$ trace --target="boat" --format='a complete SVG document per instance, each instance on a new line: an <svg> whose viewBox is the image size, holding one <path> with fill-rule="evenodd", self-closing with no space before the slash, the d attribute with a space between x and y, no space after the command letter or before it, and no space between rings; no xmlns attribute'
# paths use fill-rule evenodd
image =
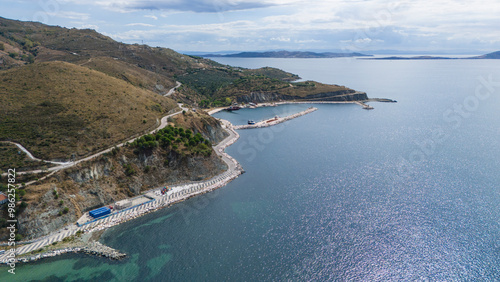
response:
<svg viewBox="0 0 500 282"><path fill-rule="evenodd" d="M225 109L227 111L233 111L241 109L241 107L237 106L232 106Z"/></svg>
<svg viewBox="0 0 500 282"><path fill-rule="evenodd" d="M248 120L248 124L250 125L254 125L255 123L256 122L252 120Z"/></svg>

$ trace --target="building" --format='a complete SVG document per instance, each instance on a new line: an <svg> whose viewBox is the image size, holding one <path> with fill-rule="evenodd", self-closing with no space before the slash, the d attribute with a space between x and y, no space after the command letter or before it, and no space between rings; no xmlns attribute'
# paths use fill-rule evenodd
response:
<svg viewBox="0 0 500 282"><path fill-rule="evenodd" d="M4 203L8 202L8 198L7 195L3 194L5 193L0 192L0 205L4 204Z"/></svg>
<svg viewBox="0 0 500 282"><path fill-rule="evenodd" d="M109 214L111 213L111 210L107 207L101 207L101 208L93 210L89 212L89 215L94 218L98 218Z"/></svg>
<svg viewBox="0 0 500 282"><path fill-rule="evenodd" d="M131 207L132 203L131 201L127 200L121 200L123 201L116 202L115 205L115 209L118 210L124 209L130 207Z"/></svg>

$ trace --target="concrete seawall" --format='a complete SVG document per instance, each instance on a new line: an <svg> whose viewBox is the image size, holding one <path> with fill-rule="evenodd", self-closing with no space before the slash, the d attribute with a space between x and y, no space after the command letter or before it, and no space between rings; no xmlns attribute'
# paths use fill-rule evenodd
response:
<svg viewBox="0 0 500 282"><path fill-rule="evenodd" d="M240 129L244 129L259 128L272 126L277 124L282 123L295 118L308 114L317 110L317 108L312 107L305 110L304 111L285 117L280 117L255 123L256 124L240 125L233 126L233 128L238 130Z"/></svg>
<svg viewBox="0 0 500 282"><path fill-rule="evenodd" d="M125 222L143 215L185 200L194 196L210 192L224 186L244 172L240 164L223 150L233 144L239 139L239 135L233 128L232 123L221 119L222 124L228 132L229 136L214 147L214 150L228 166L228 170L223 173L208 180L175 186L171 186L171 191L164 195L159 194L161 187L147 191L144 194L153 192L157 194L154 200L120 211L77 227L73 226L68 230L61 230L57 233L34 240L29 244L18 246L14 249L15 255L14 262L27 262L32 261L29 255L29 253L74 235L79 231L86 233L102 230L121 223ZM81 252L103 256L114 259L118 259L124 256L124 255L99 243L96 245L90 245L85 248L69 248L65 250L52 251L42 255L36 255L36 260L69 252ZM12 256L12 250L7 250L5 253L0 255L0 264L12 263L13 261L8 259Z"/></svg>

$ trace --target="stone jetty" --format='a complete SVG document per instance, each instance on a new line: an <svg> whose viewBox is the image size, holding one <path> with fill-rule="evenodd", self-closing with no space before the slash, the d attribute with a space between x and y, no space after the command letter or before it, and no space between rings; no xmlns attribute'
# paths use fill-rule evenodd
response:
<svg viewBox="0 0 500 282"><path fill-rule="evenodd" d="M283 117L276 117L272 119L261 121L254 124L242 125L236 125L232 127L235 129L244 129L259 128L271 126L299 117L308 114L317 110L317 108L311 107L307 109L298 113L289 116Z"/></svg>
<svg viewBox="0 0 500 282"><path fill-rule="evenodd" d="M125 258L126 254L118 252L118 251L112 248L102 244L99 242L96 241L88 243L88 245L81 249L80 252L89 254L94 255L101 256L115 260Z"/></svg>

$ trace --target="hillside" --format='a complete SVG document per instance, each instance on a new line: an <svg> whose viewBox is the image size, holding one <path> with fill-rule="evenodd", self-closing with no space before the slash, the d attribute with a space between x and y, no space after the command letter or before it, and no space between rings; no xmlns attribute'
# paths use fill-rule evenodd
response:
<svg viewBox="0 0 500 282"><path fill-rule="evenodd" d="M103 73L65 62L33 63L23 67L0 72L0 121L0 140L14 141L22 144L40 159L67 159L84 156L110 146L133 135L155 127L159 118L177 108L175 102L152 92L138 88L122 80L111 77Z"/></svg>
<svg viewBox="0 0 500 282"><path fill-rule="evenodd" d="M269 95L277 94L277 90L289 86L289 82L300 78L296 75L273 68L247 69L223 65L205 58L180 54L170 49L136 44L131 45L118 42L93 30L68 29L55 26L49 26L38 23L16 21L0 18L0 42L4 47L4 51L0 50L0 69L14 68L35 62L64 61L88 67L102 72L142 88L164 94L166 89L173 87L176 79L184 84L176 92L174 98L190 104L208 107L227 105L239 100L245 95L249 96L253 92L265 93ZM329 90L327 84L322 89L331 96L340 95L350 88L343 87L338 93L338 86L332 86ZM299 89L302 93L310 90L310 94L317 94L318 88ZM284 95L289 98L297 95L292 87ZM320 56L337 56L340 54L326 53ZM240 83L242 79L246 83Z"/></svg>
<svg viewBox="0 0 500 282"><path fill-rule="evenodd" d="M373 58L369 58L367 59L378 60L454 60L459 59L463 60L480 59L500 59L500 51L495 51L497 52L494 52L478 56L460 58L454 57L449 57L427 56L415 56L409 57L393 56L389 57Z"/></svg>
<svg viewBox="0 0 500 282"><path fill-rule="evenodd" d="M366 99L366 95L343 86L323 84L311 81L297 82L298 76L275 68L248 69L220 64L205 58L180 54L170 49L120 43L93 30L70 29L30 22L17 21L0 18L0 127L0 141L12 141L22 144L37 158L47 160L63 160L80 159L156 128L159 119L178 110L175 100L184 102L193 107L211 107L240 102L299 99L325 100L338 99L343 100ZM45 173L18 175L15 180L20 183L36 180L34 184L18 188L16 205L19 235L30 238L43 235L74 222L84 213L91 209L139 194L151 188L180 182L201 180L211 177L226 169L226 165L213 150L212 145L219 142L228 135L219 121L202 111L188 111L168 121L180 128L161 131L153 135L143 136L121 148L57 172L44 180L37 180ZM50 165L32 162L10 144L0 147L1 168L9 168L14 164L18 170ZM0 219L0 239L7 239L6 214L2 209ZM169 99L163 96L177 81L183 83ZM5 191L7 187L0 183L0 190Z"/></svg>
<svg viewBox="0 0 500 282"><path fill-rule="evenodd" d="M131 144L114 150L97 158L57 172L54 176L19 190L20 202L24 202L24 208L20 208L17 214L19 233L23 238L32 238L45 235L66 225L73 225L82 214L92 209L113 203L117 201L138 195L147 190L157 187L192 181L198 181L212 177L227 169L226 164L215 153L211 153L211 144L219 142L227 136L218 121L204 113L193 113L179 114L174 121L175 127L168 127L158 133L163 136L151 146L144 146L150 138L146 136ZM7 218L6 212L3 208L0 212L0 240L6 240L8 235L7 222L1 219ZM4 190L8 189L0 183L0 188ZM196 144L190 144L194 138ZM63 212L66 207L68 212ZM18 180L23 178L19 175Z"/></svg>
<svg viewBox="0 0 500 282"><path fill-rule="evenodd" d="M494 52L479 56L475 57L472 57L472 59L500 59L500 51L495 51L497 52Z"/></svg>

